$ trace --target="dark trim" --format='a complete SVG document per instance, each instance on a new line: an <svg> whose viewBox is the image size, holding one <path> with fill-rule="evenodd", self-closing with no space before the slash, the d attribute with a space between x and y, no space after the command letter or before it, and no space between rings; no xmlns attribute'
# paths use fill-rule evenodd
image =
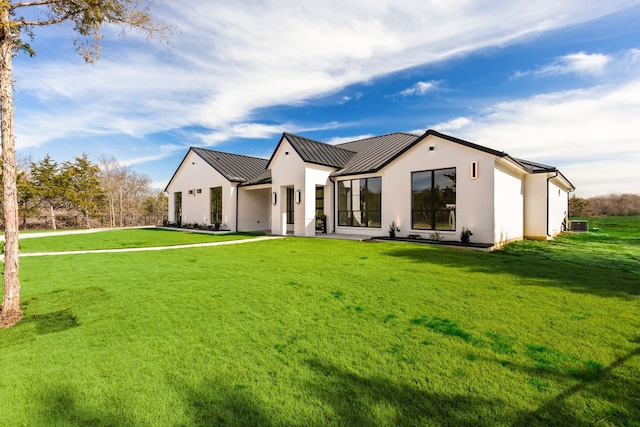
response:
<svg viewBox="0 0 640 427"><path fill-rule="evenodd" d="M432 129L431 128L402 150L382 163L379 167L364 171L331 174L334 176L353 176L370 173L375 173L379 171L412 148L430 136L435 136L448 141L455 143L499 157L508 157L507 153L486 147L467 141L444 134L438 132ZM524 166L518 162L523 168Z"/></svg>
<svg viewBox="0 0 640 427"><path fill-rule="evenodd" d="M192 148L191 146L183 158L178 167L175 171L168 183L165 187L164 192L168 193L168 188L177 174L180 169L185 161L187 157L192 150L193 146Z"/></svg>
<svg viewBox="0 0 640 427"><path fill-rule="evenodd" d="M236 204L235 219L236 217L235 223L236 221L235 227L235 231L238 232L239 232L239 228L238 224L239 220L239 185L237 185L235 186L236 194Z"/></svg>
<svg viewBox="0 0 640 427"><path fill-rule="evenodd" d="M546 235L547 237L551 237L549 231L549 226L550 222L549 219L550 211L549 213L550 207L550 203L549 196L550 198L549 188L550 180L558 176L558 172L556 171L554 175L549 177L547 177L546 182L546 200Z"/></svg>

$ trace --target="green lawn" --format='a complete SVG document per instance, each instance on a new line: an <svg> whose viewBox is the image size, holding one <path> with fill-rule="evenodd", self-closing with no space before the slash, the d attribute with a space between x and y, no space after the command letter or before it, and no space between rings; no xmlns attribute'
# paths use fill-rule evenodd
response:
<svg viewBox="0 0 640 427"><path fill-rule="evenodd" d="M0 420L7 425L286 425L424 425L515 426L554 425L640 426L640 241L640 222L624 233L612 237L603 225L596 234L565 236L553 243L524 242L490 253L404 243L379 243L289 238L227 246L154 252L27 258L21 259L24 318L16 327L0 331L2 378L0 385Z"/></svg>
<svg viewBox="0 0 640 427"><path fill-rule="evenodd" d="M158 228L141 228L137 229L116 229L84 234L77 234L21 239L20 244L20 253L43 252L57 252L81 250L115 249L139 247L172 246L196 243L202 243L250 238L252 235L232 233L216 235L183 231L171 231Z"/></svg>

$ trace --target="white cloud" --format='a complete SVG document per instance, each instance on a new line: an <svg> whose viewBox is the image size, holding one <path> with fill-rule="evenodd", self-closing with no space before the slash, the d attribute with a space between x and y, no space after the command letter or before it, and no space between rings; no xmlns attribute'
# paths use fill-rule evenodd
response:
<svg viewBox="0 0 640 427"><path fill-rule="evenodd" d="M278 105L297 105L308 99L333 92L355 82L362 82L406 68L441 60L487 46L503 45L543 31L579 23L628 7L636 2L617 0L602 2L577 0L570 3L547 0L538 1L534 9L527 0L504 0L481 3L461 0L447 2L418 0L394 1L343 0L281 2L273 0L242 2L194 0L185 3L167 3L159 12L168 23L177 25L181 33L174 36L172 57L161 46L132 37L125 43L112 42L107 34L104 57L93 66L86 66L79 58L70 59L71 47L54 55L16 61L17 96L30 99L21 103L17 124L19 147L38 146L49 141L85 135L125 133L136 136L194 126L212 129L220 137L236 135L229 131L235 124L252 121L252 116L258 109ZM59 39L48 32L42 41L69 45L64 29ZM590 59L577 58L568 63L589 69ZM424 83L414 93L428 89L428 82ZM34 47L40 47L37 33Z"/></svg>
<svg viewBox="0 0 640 427"><path fill-rule="evenodd" d="M423 95L438 90L441 82L435 81L431 81L427 82L419 81L412 86L400 92L400 96Z"/></svg>
<svg viewBox="0 0 640 427"><path fill-rule="evenodd" d="M327 141L323 141L331 145L335 145L350 142L359 140L374 137L372 136L376 136L372 134L364 134L355 136L336 137L331 139Z"/></svg>
<svg viewBox="0 0 640 427"><path fill-rule="evenodd" d="M636 68L640 59L640 51L637 49L631 49L618 56L605 55L601 53L596 53L588 54L584 52L573 53L568 55L562 56L552 63L535 70L525 71L516 71L513 78L528 77L543 77L567 74L576 74L586 76L602 76L608 69L619 70L624 70L626 65Z"/></svg>
<svg viewBox="0 0 640 427"><path fill-rule="evenodd" d="M640 191L640 151L637 146L640 128L640 79L636 78L613 86L599 86L587 89L551 93L514 101L495 104L476 116L464 117L432 126L445 133L453 129L456 136L508 153L514 156L553 165L559 167L578 188L578 194L591 195L612 192L627 192L636 193Z"/></svg>

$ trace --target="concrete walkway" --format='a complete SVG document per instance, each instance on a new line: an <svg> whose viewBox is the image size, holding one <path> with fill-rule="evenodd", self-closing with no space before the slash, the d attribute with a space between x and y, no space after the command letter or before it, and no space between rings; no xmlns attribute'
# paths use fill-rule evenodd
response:
<svg viewBox="0 0 640 427"><path fill-rule="evenodd" d="M166 246L104 249L73 251L47 252L20 253L20 257L31 257L54 256L86 254L116 253L125 252L158 251L166 250L217 246L235 244L247 243L266 240L281 239L286 236L259 236L254 238L234 240L218 242L213 242ZM141 227L115 228L101 228L81 230L68 230L45 232L29 233L21 234L19 239L68 235L77 234L84 234L100 232L107 232L115 230L146 228L161 228L153 226L145 226ZM222 234L218 232L208 232L204 231L204 233L211 234ZM0 262L4 262L4 255L0 254ZM192 232L195 230L188 230L182 229L179 231L188 231ZM0 241L4 241L4 235L1 235Z"/></svg>
<svg viewBox="0 0 640 427"><path fill-rule="evenodd" d="M20 253L20 257L30 257L53 256L67 255L88 254L116 253L127 252L156 251L176 249L219 246L226 245L248 243L267 240L282 239L282 236L266 236L248 239L214 242L191 244L168 246L145 247L131 248L109 249L92 250L72 251L50 252Z"/></svg>

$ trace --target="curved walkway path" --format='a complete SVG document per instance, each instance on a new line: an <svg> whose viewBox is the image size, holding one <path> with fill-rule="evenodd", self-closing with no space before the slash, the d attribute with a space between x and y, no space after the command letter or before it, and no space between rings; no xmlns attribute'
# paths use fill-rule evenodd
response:
<svg viewBox="0 0 640 427"><path fill-rule="evenodd" d="M127 252L155 251L190 248L218 246L225 245L247 243L268 240L281 239L285 236L259 236L254 238L213 242L163 246L142 247L87 250L71 251L49 252L20 253L20 257L32 257L89 254L114 253ZM92 229L88 230L59 231L55 232L31 233L21 235L19 239L62 235L69 234L82 234L103 231L114 230L116 229ZM0 261L4 261L4 255L0 255ZM134 228L156 228L154 227L131 227ZM4 241L4 236L1 236L0 241Z"/></svg>

